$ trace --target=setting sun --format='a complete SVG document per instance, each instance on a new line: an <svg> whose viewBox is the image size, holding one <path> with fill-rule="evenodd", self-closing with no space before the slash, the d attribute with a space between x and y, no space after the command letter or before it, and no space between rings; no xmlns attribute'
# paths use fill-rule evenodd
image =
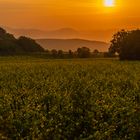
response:
<svg viewBox="0 0 140 140"><path fill-rule="evenodd" d="M108 7L113 7L114 5L114 0L105 0L104 3L105 6Z"/></svg>

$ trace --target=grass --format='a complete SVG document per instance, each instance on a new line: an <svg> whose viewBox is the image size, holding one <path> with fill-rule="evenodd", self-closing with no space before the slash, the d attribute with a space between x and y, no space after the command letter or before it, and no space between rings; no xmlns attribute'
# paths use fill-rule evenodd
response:
<svg viewBox="0 0 140 140"><path fill-rule="evenodd" d="M115 59L82 59L60 60L54 60L21 56L19 57L0 57L0 139L24 139L71 140L110 140L114 139L121 140L132 140L139 139L140 135L140 74L140 62L138 61L133 62L121 61L121 62Z"/></svg>

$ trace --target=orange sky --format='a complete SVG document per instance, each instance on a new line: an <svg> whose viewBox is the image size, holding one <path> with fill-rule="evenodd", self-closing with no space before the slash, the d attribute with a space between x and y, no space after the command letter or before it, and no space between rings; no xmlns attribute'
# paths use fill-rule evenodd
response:
<svg viewBox="0 0 140 140"><path fill-rule="evenodd" d="M0 0L0 25L12 27L25 28L35 28L39 29L48 30L66 27L73 28L79 30L104 30L118 28L136 28L140 27L140 0L116 0L116 6L111 8L104 7L103 2L103 0Z"/></svg>

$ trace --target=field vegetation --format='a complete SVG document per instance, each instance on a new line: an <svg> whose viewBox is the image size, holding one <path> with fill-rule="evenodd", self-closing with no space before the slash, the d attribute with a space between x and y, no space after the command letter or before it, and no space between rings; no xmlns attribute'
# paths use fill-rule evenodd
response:
<svg viewBox="0 0 140 140"><path fill-rule="evenodd" d="M119 61L116 59L82 59L60 60L52 60L40 58L35 58L23 56L24 57L0 57L0 139L17 139L60 140L116 140L135 140L140 138L140 77L140 62L136 61L135 62L127 61Z"/></svg>

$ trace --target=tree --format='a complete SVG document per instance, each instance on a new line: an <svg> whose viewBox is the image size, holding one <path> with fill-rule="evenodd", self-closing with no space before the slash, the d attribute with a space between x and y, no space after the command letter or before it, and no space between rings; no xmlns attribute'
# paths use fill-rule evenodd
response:
<svg viewBox="0 0 140 140"><path fill-rule="evenodd" d="M17 41L18 44L21 48L23 52L42 52L45 50L37 43L36 42L36 41L32 39L27 37L22 36L20 37L19 38Z"/></svg>
<svg viewBox="0 0 140 140"><path fill-rule="evenodd" d="M74 56L74 52L73 54L72 50L69 50L68 52L68 56L69 58L73 58Z"/></svg>
<svg viewBox="0 0 140 140"><path fill-rule="evenodd" d="M123 30L119 32L114 35L112 40L111 41L111 45L109 49L109 52L112 54L118 53L121 60L140 60L140 30L136 30L128 31Z"/></svg>
<svg viewBox="0 0 140 140"><path fill-rule="evenodd" d="M98 54L99 52L96 48L93 52L94 54Z"/></svg>
<svg viewBox="0 0 140 140"><path fill-rule="evenodd" d="M56 58L58 53L57 50L53 49L52 48L51 53L54 58Z"/></svg>
<svg viewBox="0 0 140 140"><path fill-rule="evenodd" d="M58 56L59 58L63 58L64 54L63 50L58 50Z"/></svg>
<svg viewBox="0 0 140 140"><path fill-rule="evenodd" d="M15 41L17 39L11 34L6 32L6 30L4 30L4 29L0 27L0 40L6 40L10 41L8 40Z"/></svg>
<svg viewBox="0 0 140 140"><path fill-rule="evenodd" d="M124 59L131 60L140 60L140 30L132 30L134 31L130 31L124 41L124 43L122 47L121 46L120 57L123 61Z"/></svg>
<svg viewBox="0 0 140 140"><path fill-rule="evenodd" d="M118 32L113 35L113 39L110 41L111 43L109 50L109 51L111 54L120 53L120 49L124 42L124 40L126 37L128 33L127 31L123 30L122 30Z"/></svg>
<svg viewBox="0 0 140 140"><path fill-rule="evenodd" d="M2 35L6 34L6 30L4 30L4 29L0 27L0 38L1 36Z"/></svg>
<svg viewBox="0 0 140 140"><path fill-rule="evenodd" d="M8 54L12 54L19 51L18 45L16 43L16 39L13 35L6 32L6 30L4 30L4 29L0 27L0 54L4 55Z"/></svg>
<svg viewBox="0 0 140 140"><path fill-rule="evenodd" d="M92 57L98 57L100 53L97 49L95 49L92 54Z"/></svg>
<svg viewBox="0 0 140 140"><path fill-rule="evenodd" d="M24 37L22 36L18 39L15 38L14 35L7 33L5 29L4 31L4 29L0 27L0 54L5 55L21 53L30 52L43 52L44 50L40 45L35 42L36 41L30 38Z"/></svg>
<svg viewBox="0 0 140 140"><path fill-rule="evenodd" d="M76 52L77 52L77 56L81 58L86 58L90 57L90 49L86 47L81 47L83 48L78 48Z"/></svg>

